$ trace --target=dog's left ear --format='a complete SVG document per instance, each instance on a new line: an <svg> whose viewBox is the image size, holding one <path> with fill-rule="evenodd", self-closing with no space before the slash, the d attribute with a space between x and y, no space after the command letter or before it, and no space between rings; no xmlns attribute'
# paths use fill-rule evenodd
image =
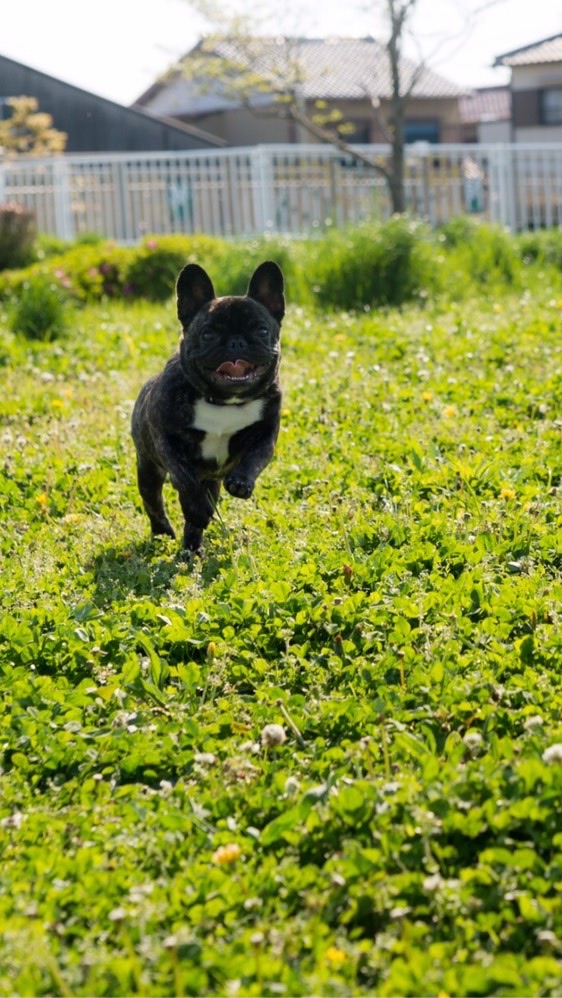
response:
<svg viewBox="0 0 562 998"><path fill-rule="evenodd" d="M266 261L257 268L252 277L249 284L247 295L261 303L280 324L285 312L284 285L284 280L282 272L278 265L272 261Z"/></svg>
<svg viewBox="0 0 562 998"><path fill-rule="evenodd" d="M215 295L213 285L205 270L197 264L188 264L181 272L178 278L176 287L177 297L177 314L184 330L187 327L203 305L214 299Z"/></svg>

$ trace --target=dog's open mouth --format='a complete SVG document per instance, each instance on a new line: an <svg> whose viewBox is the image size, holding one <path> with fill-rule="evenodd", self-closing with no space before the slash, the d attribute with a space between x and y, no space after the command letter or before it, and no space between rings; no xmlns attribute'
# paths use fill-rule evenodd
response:
<svg viewBox="0 0 562 998"><path fill-rule="evenodd" d="M215 377L221 381L227 382L242 383L255 380L263 373L264 368L248 361L244 359L238 359L235 361L225 361L213 372Z"/></svg>

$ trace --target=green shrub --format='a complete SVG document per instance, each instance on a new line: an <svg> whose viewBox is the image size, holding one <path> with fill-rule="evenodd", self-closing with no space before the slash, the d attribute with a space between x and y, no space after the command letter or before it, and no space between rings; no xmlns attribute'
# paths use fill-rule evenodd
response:
<svg viewBox="0 0 562 998"><path fill-rule="evenodd" d="M59 257L55 257L49 262L50 270L60 283L71 291L79 299L86 300L121 297L124 293L126 278L126 272L130 250L109 241L97 244L74 245L72 249Z"/></svg>
<svg viewBox="0 0 562 998"><path fill-rule="evenodd" d="M455 295L464 293L468 284L472 281L479 286L512 285L516 283L520 275L520 259L514 238L508 231L498 225L486 224L467 217L461 217L450 220L439 228L438 237L447 249L447 283L449 292Z"/></svg>
<svg viewBox="0 0 562 998"><path fill-rule="evenodd" d="M60 287L65 296L83 302L108 298L145 299L162 302L173 296L178 273L186 263L197 262L208 271L218 295L244 294L253 269L266 258L276 260L285 274L288 302L324 309L359 310L388 305L401 305L419 296L441 295L450 300L465 298L469 293L520 286L524 267L527 280L548 265L562 269L562 231L556 230L514 236L501 228L464 217L453 219L432 233L424 224L397 216L386 223L328 230L319 237L305 239L270 237L232 241L204 234L149 236L136 246L126 247L107 241L76 243L53 256L50 251L65 245L39 241L44 250L41 260L26 268L0 272L0 301L12 301L31 280L40 277Z"/></svg>
<svg viewBox="0 0 562 998"><path fill-rule="evenodd" d="M562 228L546 230L524 233L517 236L515 244L524 263L538 263L544 265L552 265L562 271Z"/></svg>
<svg viewBox="0 0 562 998"><path fill-rule="evenodd" d="M228 261L241 256L239 247L217 237L200 234L191 236L176 234L160 236L155 235L149 236L137 247L132 249L126 273L124 293L130 297L147 299L155 301L163 301L173 295L180 270L188 263L198 263L208 271L219 294L235 293L229 285L225 275L228 271Z"/></svg>
<svg viewBox="0 0 562 998"><path fill-rule="evenodd" d="M29 339L44 341L49 341L58 337L63 333L66 325L67 311L68 304L58 286L42 276L37 276L24 284L21 290L20 298L13 307L9 317L11 329L17 334L21 334Z"/></svg>
<svg viewBox="0 0 562 998"><path fill-rule="evenodd" d="M311 246L311 256L308 273L317 304L322 307L344 309L359 309L383 305L399 305L411 299L427 284L430 274L427 264L427 231L424 226L403 217L396 217L383 224L333 231Z"/></svg>
<svg viewBox="0 0 562 998"><path fill-rule="evenodd" d="M64 254L66 252L71 250L74 244L73 243L62 239L55 235L48 233L39 233L35 242L35 256L40 261Z"/></svg>
<svg viewBox="0 0 562 998"><path fill-rule="evenodd" d="M180 244L168 245L155 237L146 241L134 253L126 269L124 291L128 296L156 301L164 301L170 297L174 290L178 274L186 262L186 253L187 247Z"/></svg>
<svg viewBox="0 0 562 998"><path fill-rule="evenodd" d="M481 224L474 218L467 216L460 216L450 219L441 225L438 230L439 239L448 247L456 247L468 243L474 239Z"/></svg>
<svg viewBox="0 0 562 998"><path fill-rule="evenodd" d="M295 260L300 258L294 240L265 238L227 244L226 251L220 260L210 262L209 272L218 294L245 294L250 277L258 265L266 260L273 260L281 267L292 300L302 302L302 287L297 292L297 273L300 268L296 265Z"/></svg>
<svg viewBox="0 0 562 998"><path fill-rule="evenodd" d="M34 215L23 206L16 203L8 203L0 205L0 270L25 266L33 259L34 246L36 235L36 224Z"/></svg>

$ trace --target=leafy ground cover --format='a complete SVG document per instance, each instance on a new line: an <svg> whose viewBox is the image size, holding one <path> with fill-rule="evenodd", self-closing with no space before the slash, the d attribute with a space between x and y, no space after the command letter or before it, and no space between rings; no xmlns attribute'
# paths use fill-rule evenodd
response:
<svg viewBox="0 0 562 998"><path fill-rule="evenodd" d="M276 459L247 505L225 496L201 561L185 562L169 538L150 542L136 490L128 423L135 392L173 350L178 332L172 305L100 303L82 309L63 340L33 344L0 331L2 425L0 683L0 994L193 995L554 995L562 991L562 629L561 286L544 286L537 291L379 312L318 314L292 306L284 330L284 420Z"/></svg>

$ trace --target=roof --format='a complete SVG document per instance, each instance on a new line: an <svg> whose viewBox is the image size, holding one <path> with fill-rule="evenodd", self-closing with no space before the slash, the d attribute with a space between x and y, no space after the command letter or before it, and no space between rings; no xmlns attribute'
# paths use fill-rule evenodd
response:
<svg viewBox="0 0 562 998"><path fill-rule="evenodd" d="M465 124L496 121L503 121L511 119L511 92L509 87L502 86L479 88L469 95L459 98L459 110L461 121Z"/></svg>
<svg viewBox="0 0 562 998"><path fill-rule="evenodd" d="M371 37L361 38L336 37L323 39L277 37L248 40L253 49L252 70L258 77L274 75L279 79L279 89L291 86L298 80L296 88L301 97L311 100L352 100L366 98L389 99L393 93L389 57L386 47ZM458 98L467 91L426 67L419 67L411 60L402 58L402 81L406 92L414 79L411 96L415 98ZM210 49L208 41L204 40L182 58L181 63L187 67L190 60L206 54L229 60L234 65L242 59L249 60L243 46L235 41L220 40ZM149 105L161 91L168 87L171 76L153 85L135 102L140 106ZM212 102L215 110L232 105L232 101L221 96L216 86ZM191 93L190 112L195 113L200 110L197 91L190 87ZM205 110L210 110L209 91L205 95Z"/></svg>
<svg viewBox="0 0 562 998"><path fill-rule="evenodd" d="M149 149L184 149L224 146L223 140L190 124L184 124L175 119L158 118L147 109L125 106L85 90L0 54L0 94L12 96L26 95L36 97L41 111L49 112L54 118L54 126L68 134L66 152L122 151L145 151Z"/></svg>
<svg viewBox="0 0 562 998"><path fill-rule="evenodd" d="M553 36L497 56L494 62L495 67L501 65L510 67L562 62L562 33Z"/></svg>

